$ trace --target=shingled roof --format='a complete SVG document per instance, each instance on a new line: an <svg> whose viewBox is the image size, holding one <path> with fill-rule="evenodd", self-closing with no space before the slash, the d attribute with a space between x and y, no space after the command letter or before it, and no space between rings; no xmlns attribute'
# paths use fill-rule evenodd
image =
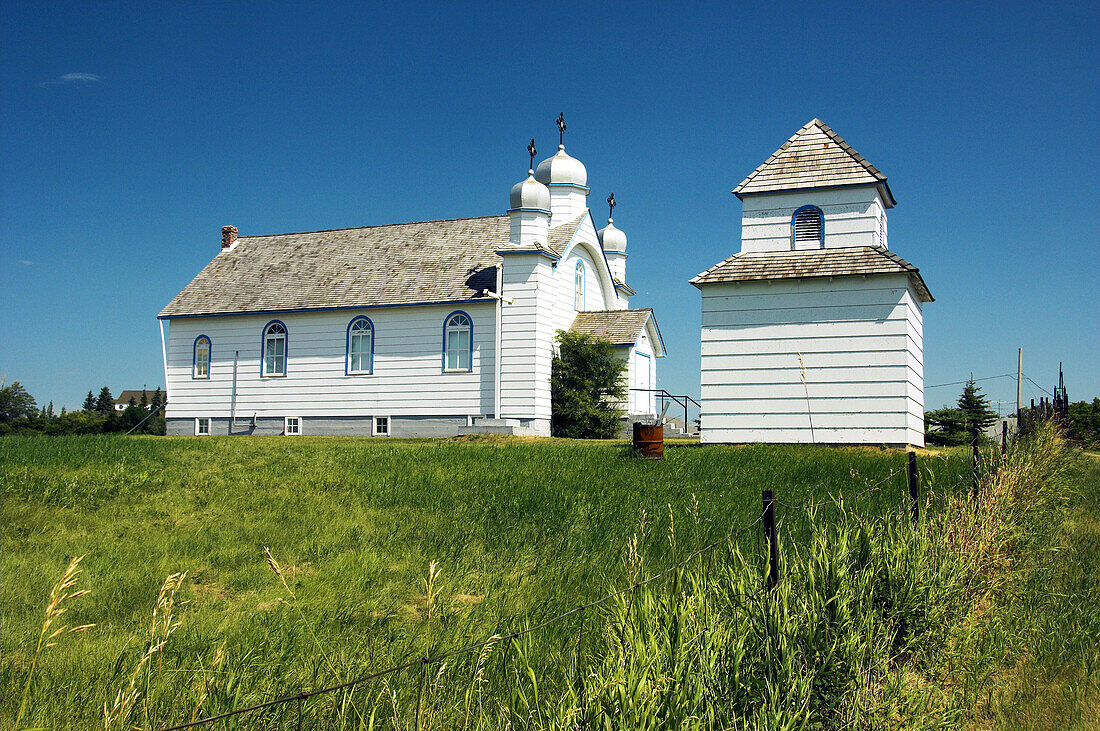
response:
<svg viewBox="0 0 1100 731"><path fill-rule="evenodd" d="M749 194L811 188L872 184L879 186L888 207L892 207L896 202L892 195L885 176L822 121L815 118L805 125L733 190L739 198Z"/></svg>
<svg viewBox="0 0 1100 731"><path fill-rule="evenodd" d="M599 311L579 311L569 331L592 336L608 341L617 346L634 345L638 340L645 326L652 316L652 308Z"/></svg>
<svg viewBox="0 0 1100 731"><path fill-rule="evenodd" d="M698 288L703 284L765 280L862 275L907 273L922 302L935 301L916 267L890 251L879 247L848 247L805 251L739 253L721 262L689 281Z"/></svg>
<svg viewBox="0 0 1100 731"><path fill-rule="evenodd" d="M223 249L160 313L161 318L469 301L482 298L482 290L496 288L496 268L502 259L493 251L508 247L509 223L507 215L499 215L263 236L241 236L232 249ZM580 222L581 218L550 230L548 249L560 257Z"/></svg>

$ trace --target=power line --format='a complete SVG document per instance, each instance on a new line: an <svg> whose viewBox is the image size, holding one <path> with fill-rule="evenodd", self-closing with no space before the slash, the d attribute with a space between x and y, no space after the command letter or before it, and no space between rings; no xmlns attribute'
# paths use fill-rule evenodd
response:
<svg viewBox="0 0 1100 731"><path fill-rule="evenodd" d="M939 387L964 384L968 383L972 380L975 382L990 380L1000 378L1009 377L1015 380L1017 376L1010 374L1003 374L999 375L966 380L925 386L925 390Z"/></svg>

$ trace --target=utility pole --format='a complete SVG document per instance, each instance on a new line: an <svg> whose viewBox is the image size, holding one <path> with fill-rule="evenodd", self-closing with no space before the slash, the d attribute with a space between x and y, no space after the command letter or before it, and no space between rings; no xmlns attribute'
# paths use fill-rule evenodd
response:
<svg viewBox="0 0 1100 731"><path fill-rule="evenodd" d="M1022 347L1018 349L1018 361L1017 384L1016 412L1018 421L1020 417L1021 409L1022 367ZM1019 423L1016 427L1019 428Z"/></svg>

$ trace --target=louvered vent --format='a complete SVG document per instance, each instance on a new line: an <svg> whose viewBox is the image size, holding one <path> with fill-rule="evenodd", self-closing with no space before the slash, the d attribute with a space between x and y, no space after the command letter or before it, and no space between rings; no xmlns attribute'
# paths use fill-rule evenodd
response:
<svg viewBox="0 0 1100 731"><path fill-rule="evenodd" d="M823 216L820 209L810 207L799 211L796 215L793 223L794 231L794 248L799 249L819 247L823 246L822 228L823 224Z"/></svg>

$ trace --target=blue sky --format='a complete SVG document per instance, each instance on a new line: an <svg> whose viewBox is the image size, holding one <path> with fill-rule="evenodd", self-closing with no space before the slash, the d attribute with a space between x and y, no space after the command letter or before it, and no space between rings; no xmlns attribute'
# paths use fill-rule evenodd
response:
<svg viewBox="0 0 1100 731"><path fill-rule="evenodd" d="M1100 271L1099 4L760 3L640 4L42 3L8 3L0 11L0 374L22 383L40 402L77 407L87 390L155 387L163 382L157 313L218 251L223 223L248 235L503 213L510 187L527 170L526 143L533 135L545 156L554 152L557 113L567 116L567 149L588 167L591 207L602 226L607 192L617 193L616 224L629 234L628 280L638 292L632 304L655 307L670 356L659 364L659 386L698 395L700 301L688 278L739 250L741 206L730 190L804 123L819 116L888 176L899 205L890 212L890 249L919 266L937 301L925 307L926 384L1015 372L1016 347L1024 347L1024 371L1049 391L1062 360L1072 401L1100 395ZM1015 399L1013 379L999 378L981 384L995 401ZM954 400L961 386L928 388L929 408ZM1042 393L1025 380L1024 401Z"/></svg>

